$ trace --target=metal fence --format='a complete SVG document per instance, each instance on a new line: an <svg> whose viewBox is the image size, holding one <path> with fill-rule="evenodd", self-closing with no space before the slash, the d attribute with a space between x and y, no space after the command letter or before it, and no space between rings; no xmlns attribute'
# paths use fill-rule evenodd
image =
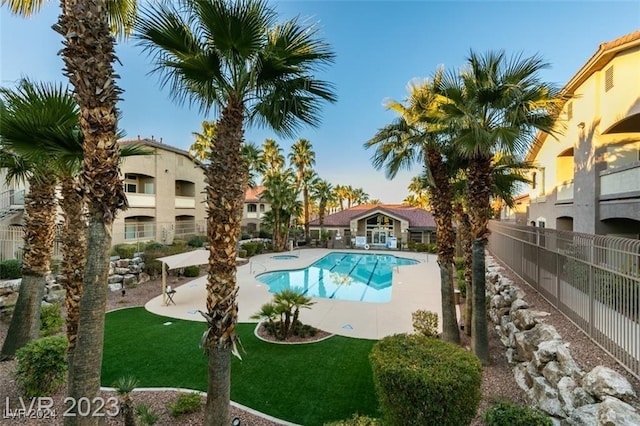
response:
<svg viewBox="0 0 640 426"><path fill-rule="evenodd" d="M521 226L492 221L490 227L489 249L494 254L586 333L590 338L610 354L636 377L640 379L640 240L576 233L536 227Z"/></svg>

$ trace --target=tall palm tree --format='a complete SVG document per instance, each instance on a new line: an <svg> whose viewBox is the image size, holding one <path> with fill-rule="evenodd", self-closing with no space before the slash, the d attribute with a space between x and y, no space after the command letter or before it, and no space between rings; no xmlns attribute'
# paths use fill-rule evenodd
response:
<svg viewBox="0 0 640 426"><path fill-rule="evenodd" d="M334 187L334 191L335 197L338 202L340 207L340 211L344 210L344 202L347 198L348 192L348 190L347 186L339 185L335 185Z"/></svg>
<svg viewBox="0 0 640 426"><path fill-rule="evenodd" d="M273 139L266 139L262 146L262 154L261 161L264 166L264 174L268 174L280 172L283 168L285 164L285 158L282 152L283 151L277 142Z"/></svg>
<svg viewBox="0 0 640 426"><path fill-rule="evenodd" d="M137 5L135 0L86 0L61 2L62 9L58 22L53 28L65 38L62 54L65 66L64 71L74 89L75 97L80 109L80 125L84 138L84 154L81 184L89 212L87 261L83 283L85 289L81 303L79 330L80 352L80 362L74 364L68 373L68 395L76 400L83 397L92 402L99 392L107 291L107 280L113 220L118 210L126 208L126 199L119 173L116 135L117 119L116 105L121 92L115 81L117 77L113 68L115 58L115 40L111 32L123 36L128 33L135 18ZM2 0L2 4L7 4L14 13L27 16L38 11L43 4L43 0ZM66 416L64 424L97 424L98 417Z"/></svg>
<svg viewBox="0 0 640 426"><path fill-rule="evenodd" d="M318 203L319 210L318 212L319 216L318 218L321 231L324 231L324 219L326 214L327 208L330 203L335 201L335 194L334 189L329 181L323 180L318 180L313 186L311 191L311 195Z"/></svg>
<svg viewBox="0 0 640 426"><path fill-rule="evenodd" d="M216 129L216 123L213 121L205 121L202 122L202 132L192 132L192 134L195 138L195 142L189 147L189 154L201 161L206 161L209 156L209 152L212 148Z"/></svg>
<svg viewBox="0 0 640 426"><path fill-rule="evenodd" d="M488 238L488 224L492 183L491 173L493 157L498 151L516 155L526 152L537 130L553 134L553 122L561 103L560 90L553 85L542 81L539 73L549 65L539 56L524 58L520 54L509 58L501 51L479 55L472 51L468 57L466 67L458 72L448 73L438 84L437 91L447 99L440 105L446 125L455 130L453 142L460 154L469 160L467 171L468 209L473 241L473 305L472 344L474 352L485 366L489 363L488 338L485 299L485 248Z"/></svg>
<svg viewBox="0 0 640 426"><path fill-rule="evenodd" d="M294 172L290 169L279 172L274 172L266 176L263 182L265 189L261 195L271 206L271 210L265 214L264 222L271 228L273 235L273 246L275 251L282 251L286 249L287 237L291 224L292 219L297 218L301 212L301 203L297 200L298 195L296 179Z"/></svg>
<svg viewBox="0 0 640 426"><path fill-rule="evenodd" d="M188 101L198 105L205 114L213 107L220 112L210 163L205 170L210 256L208 271L206 317L209 327L203 338L203 346L209 357L209 375L204 425L229 425L230 369L230 355L236 344L235 325L237 321L236 247L240 231L241 217L248 172L240 154L245 124L253 122L269 126L282 135L292 136L301 124L318 125L321 101L336 101L331 85L314 77L313 73L321 66L333 62L334 55L328 44L319 39L316 27L302 24L296 19L276 24L277 14L262 0L183 0L178 3L165 1L151 4L143 12L136 25L137 38L153 59L155 71L161 75L163 84L168 84L175 99L179 102Z"/></svg>
<svg viewBox="0 0 640 426"><path fill-rule="evenodd" d="M256 187L256 175L263 173L264 169L264 164L261 158L262 151L258 146L253 143L245 142L242 146L242 154L246 162L248 170L248 187Z"/></svg>
<svg viewBox="0 0 640 426"><path fill-rule="evenodd" d="M354 205L358 205L368 203L369 201L369 195L365 192L363 188L355 188L352 193Z"/></svg>
<svg viewBox="0 0 640 426"><path fill-rule="evenodd" d="M447 161L447 155L443 155L448 141L448 134L438 123L439 117L438 113L439 97L434 91L434 87L442 76L442 72L438 69L433 79L420 82L414 82L409 85L409 95L405 103L389 102L387 106L400 114L399 118L379 131L372 139L365 143L365 148L376 148L371 160L375 168L384 168L387 176L392 179L402 169L408 169L419 161L427 170L430 198L433 202L433 212L436 225L438 264L440 268L443 324L443 340L459 344L460 338L454 300L453 269L455 238L452 223L452 195L450 184L452 172Z"/></svg>
<svg viewBox="0 0 640 426"><path fill-rule="evenodd" d="M313 179L313 167L315 164L315 154L311 142L306 139L300 138L297 142L292 145L289 157L290 164L294 167L296 171L298 191L302 190L303 196L304 222L304 236L306 241L309 241L309 223L310 219L309 206L309 186Z"/></svg>

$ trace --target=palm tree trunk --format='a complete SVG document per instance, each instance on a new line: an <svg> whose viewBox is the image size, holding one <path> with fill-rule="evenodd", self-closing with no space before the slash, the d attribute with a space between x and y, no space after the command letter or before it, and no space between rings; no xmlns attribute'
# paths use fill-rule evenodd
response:
<svg viewBox="0 0 640 426"><path fill-rule="evenodd" d="M460 344L460 338L454 296L453 273L455 238L452 223L453 210L452 205L452 197L449 180L449 175L440 153L434 149L430 149L427 153L428 168L433 176L434 184L429 189L432 195L434 214L434 219L436 223L436 233L438 244L438 261L441 279L441 299L443 335L443 340L456 344Z"/></svg>
<svg viewBox="0 0 640 426"><path fill-rule="evenodd" d="M241 144L243 137L243 104L230 101L217 124L217 130L215 142L216 149L210 152L210 163L206 169L207 183L206 191L210 250L208 267L207 296L207 319L209 328L204 347L209 359L207 400L205 410L205 426L228 426L230 422L230 353L236 342L237 337L234 331L238 316L236 276L236 260L237 242L240 234L243 202L248 173L247 166L241 155Z"/></svg>
<svg viewBox="0 0 640 426"><path fill-rule="evenodd" d="M82 192L89 210L88 241L78 324L77 342L68 378L68 396L78 401L81 396L93 402L99 393L103 346L104 325L107 294L107 282L113 220L118 211L126 208L127 203L119 171L119 151L116 139L117 121L116 105L121 92L115 81L117 77L112 65L115 60L115 40L108 25L107 0L62 0L62 15L54 29L65 37L63 53L65 72L74 88L75 97L80 108L80 125L84 135L83 153ZM96 416L66 416L64 425L94 425L99 423L101 418Z"/></svg>
<svg viewBox="0 0 640 426"><path fill-rule="evenodd" d="M31 341L39 338L41 305L44 294L46 277L50 272L50 267L55 229L55 211L56 207L55 194L55 179L48 177L41 177L45 180L33 178L29 180L30 190L25 200L24 247L24 251L22 264L23 276L12 318L0 355L0 359L9 359L15 356L16 351Z"/></svg>
<svg viewBox="0 0 640 426"><path fill-rule="evenodd" d="M61 190L62 198L60 204L64 219L62 236L62 249L63 255L61 281L66 290L65 303L67 315L66 322L68 345L67 359L71 366L73 354L76 344L78 324L79 320L80 302L83 286L83 276L86 259L85 255L86 249L86 218L84 214L84 200L76 189L77 184L75 178L69 176L62 180Z"/></svg>
<svg viewBox="0 0 640 426"><path fill-rule="evenodd" d="M473 293L472 276L472 242L469 216L464 210L462 203L457 203L456 208L456 213L458 225L458 235L461 242L463 255L463 277L466 287L465 307L464 322L465 326L464 331L467 336L471 336L472 332Z"/></svg>
<svg viewBox="0 0 640 426"><path fill-rule="evenodd" d="M467 191L469 195L469 216L473 241L473 302L472 349L483 365L488 365L490 361L489 357L487 319L485 300L485 256L484 252L488 237L488 221L490 205L491 183L491 157L478 157L472 159L468 168Z"/></svg>
<svg viewBox="0 0 640 426"><path fill-rule="evenodd" d="M309 197L309 190L306 184L303 188L304 215L304 233L305 241L309 241L310 223L309 225L310 220Z"/></svg>

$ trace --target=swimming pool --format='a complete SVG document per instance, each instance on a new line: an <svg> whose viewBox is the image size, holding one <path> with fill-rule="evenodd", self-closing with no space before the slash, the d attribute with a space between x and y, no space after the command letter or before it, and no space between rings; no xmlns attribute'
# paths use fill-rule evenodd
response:
<svg viewBox="0 0 640 426"><path fill-rule="evenodd" d="M270 257L273 259L282 260L298 259L297 258L299 257L296 255L275 255Z"/></svg>
<svg viewBox="0 0 640 426"><path fill-rule="evenodd" d="M384 254L362 254L334 252L325 256L306 268L296 270L274 271L262 274L256 277L259 281L269 286L271 293L276 293L282 290L295 288L300 290L310 297L381 303L391 301L391 296L393 269L397 266L410 265L420 263L415 260Z"/></svg>

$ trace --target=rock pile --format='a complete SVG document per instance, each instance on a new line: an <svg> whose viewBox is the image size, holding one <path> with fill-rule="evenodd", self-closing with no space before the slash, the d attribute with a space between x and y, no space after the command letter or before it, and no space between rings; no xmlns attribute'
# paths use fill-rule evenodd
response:
<svg viewBox="0 0 640 426"><path fill-rule="evenodd" d="M487 296L490 301L489 315L505 347L508 361L513 365L516 382L524 390L528 404L547 413L555 423L564 426L621 425L640 425L640 414L629 402L635 401L637 397L630 383L622 376L610 368L598 366L587 372L583 371L571 355L567 344L553 326L543 322L548 313L531 309L525 300L525 292L500 274L501 268L489 255L487 261Z"/></svg>

